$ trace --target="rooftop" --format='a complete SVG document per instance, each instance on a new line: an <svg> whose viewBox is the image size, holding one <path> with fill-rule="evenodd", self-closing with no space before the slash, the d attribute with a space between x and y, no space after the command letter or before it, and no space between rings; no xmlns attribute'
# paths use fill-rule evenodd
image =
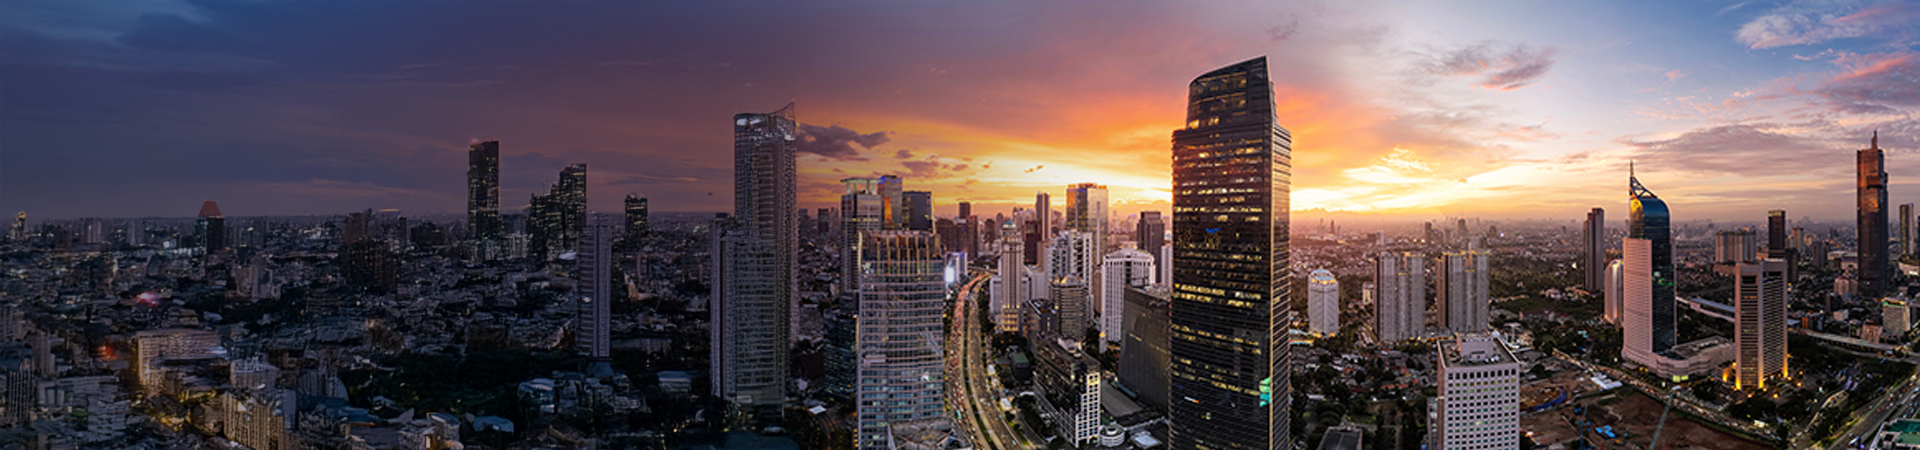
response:
<svg viewBox="0 0 1920 450"><path fill-rule="evenodd" d="M1444 364L1457 367L1487 365L1518 362L1507 345L1491 334L1474 333L1457 335L1453 345L1444 345L1440 347Z"/></svg>

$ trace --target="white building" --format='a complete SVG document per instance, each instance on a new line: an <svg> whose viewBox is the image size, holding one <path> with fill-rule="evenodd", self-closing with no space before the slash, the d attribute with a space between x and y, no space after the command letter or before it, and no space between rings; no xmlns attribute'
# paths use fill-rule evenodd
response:
<svg viewBox="0 0 1920 450"><path fill-rule="evenodd" d="M1374 327L1380 342L1386 344L1419 337L1425 332L1426 291L1425 272L1425 257L1417 253L1403 253L1385 252L1377 256L1374 298L1377 302Z"/></svg>
<svg viewBox="0 0 1920 450"><path fill-rule="evenodd" d="M1442 450L1516 450L1520 448L1519 403L1519 380L1523 365L1515 358L1506 344L1491 334L1458 334L1450 344L1440 346L1438 377L1439 381L1438 416L1432 424Z"/></svg>
<svg viewBox="0 0 1920 450"><path fill-rule="evenodd" d="M1490 305L1489 267L1490 253L1484 250L1447 251L1442 257L1442 267L1436 285L1436 299L1447 329L1455 333L1471 333L1485 331L1490 325L1489 309Z"/></svg>
<svg viewBox="0 0 1920 450"><path fill-rule="evenodd" d="M1155 264L1152 256L1136 249L1134 243L1125 243L1120 250L1107 254L1103 262L1102 299L1103 304L1099 317L1099 326L1103 341L1117 345L1123 338L1125 333L1122 329L1125 290L1130 287L1151 285L1155 270Z"/></svg>
<svg viewBox="0 0 1920 450"><path fill-rule="evenodd" d="M1331 272L1324 269L1319 269L1312 272L1309 278L1307 297L1308 303L1309 329L1314 333L1328 336L1337 335L1340 329L1339 318L1340 310L1339 287L1337 279Z"/></svg>
<svg viewBox="0 0 1920 450"><path fill-rule="evenodd" d="M1786 376L1787 364L1787 339L1786 316L1789 299L1786 262L1777 258L1759 262L1738 262L1735 297L1736 350L1735 389L1765 389L1766 380Z"/></svg>

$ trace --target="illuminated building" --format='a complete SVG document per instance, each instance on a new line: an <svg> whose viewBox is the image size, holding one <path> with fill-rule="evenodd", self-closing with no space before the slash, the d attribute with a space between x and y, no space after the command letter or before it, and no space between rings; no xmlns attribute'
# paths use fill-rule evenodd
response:
<svg viewBox="0 0 1920 450"><path fill-rule="evenodd" d="M902 193L902 210L905 215L904 224L904 229L916 231L932 231L934 222L932 193L927 191L907 191Z"/></svg>
<svg viewBox="0 0 1920 450"><path fill-rule="evenodd" d="M903 210L904 206L904 181L901 177L893 175L885 175L878 178L876 190L882 201L881 222L882 230L898 230L905 229L906 223L906 217Z"/></svg>
<svg viewBox="0 0 1920 450"><path fill-rule="evenodd" d="M504 235L499 209L499 143L496 139L482 142L476 141L470 144L467 177L469 237L477 240L500 237Z"/></svg>
<svg viewBox="0 0 1920 450"><path fill-rule="evenodd" d="M1630 204L1629 235L1623 242L1623 302L1625 313L1625 349L1623 356L1649 366L1647 360L1674 347L1677 339L1674 293L1674 271L1668 209L1665 203L1644 187L1630 174L1629 182Z"/></svg>
<svg viewBox="0 0 1920 450"><path fill-rule="evenodd" d="M1291 449L1289 409L1291 402L1290 357L1286 331L1291 320L1288 223L1291 158L1291 134L1276 123L1265 56L1203 74L1190 83L1185 127L1173 132L1173 279L1171 313L1170 447L1176 449Z"/></svg>
<svg viewBox="0 0 1920 450"><path fill-rule="evenodd" d="M624 200L624 206L626 233L630 239L637 239L645 235L650 231L648 203L648 198L629 194Z"/></svg>
<svg viewBox="0 0 1920 450"><path fill-rule="evenodd" d="M1736 272L1735 309L1735 336L1736 352L1735 383L1736 389L1765 389L1765 382L1775 377L1785 377L1787 366L1787 305L1790 301L1786 278L1786 262L1770 259L1763 261L1738 264Z"/></svg>

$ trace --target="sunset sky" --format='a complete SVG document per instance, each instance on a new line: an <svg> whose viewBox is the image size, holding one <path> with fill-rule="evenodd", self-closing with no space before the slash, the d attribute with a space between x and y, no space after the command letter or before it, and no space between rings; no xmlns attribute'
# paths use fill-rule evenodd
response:
<svg viewBox="0 0 1920 450"><path fill-rule="evenodd" d="M465 147L472 138L501 140L503 209L517 211L568 163L588 163L590 208L614 212L627 192L648 196L655 211L731 210L731 114L772 111L794 101L803 126L801 204L813 208L835 202L841 177L900 174L910 190L931 190L944 215L960 200L993 214L1080 182L1107 183L1117 211L1169 208L1170 132L1183 121L1185 84L1200 73L1260 55L1270 57L1280 123L1294 135L1293 203L1297 217L1327 211L1419 220L1444 216L1572 219L1596 205L1623 219L1628 160L1636 161L1641 180L1670 203L1677 219L1760 220L1770 208L1821 220L1853 215L1853 154L1876 128L1888 153L1893 203L1920 202L1920 2L1678 0L1634 2L1273 2L598 2L465 1L343 2L0 2L0 211L52 218L192 215L209 198L231 216L344 213L373 207L424 214L464 212Z"/></svg>

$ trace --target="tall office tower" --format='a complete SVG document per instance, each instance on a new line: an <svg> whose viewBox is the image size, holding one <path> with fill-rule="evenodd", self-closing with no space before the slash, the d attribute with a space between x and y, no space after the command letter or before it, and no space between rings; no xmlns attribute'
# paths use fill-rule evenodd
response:
<svg viewBox="0 0 1920 450"><path fill-rule="evenodd" d="M1037 231L1043 241L1048 240L1053 236L1053 225L1051 221L1052 213L1050 195L1044 192L1037 192L1034 210L1034 219L1036 223L1035 231Z"/></svg>
<svg viewBox="0 0 1920 450"><path fill-rule="evenodd" d="M795 136L796 123L793 104L773 113L744 113L735 115L735 210L733 222L722 238L722 291L714 301L720 319L710 325L720 329L720 338L711 344L714 359L721 362L720 372L712 377L721 387L721 398L743 406L776 409L784 402L789 361L789 323L795 296L797 259Z"/></svg>
<svg viewBox="0 0 1920 450"><path fill-rule="evenodd" d="M613 268L612 238L616 228L604 217L590 217L586 226L578 250L580 292L576 306L576 348L594 360L602 362L610 360L611 313Z"/></svg>
<svg viewBox="0 0 1920 450"><path fill-rule="evenodd" d="M1108 252L1109 213L1108 191L1105 186L1092 183L1082 183L1068 186L1066 193L1065 225L1067 229L1078 230L1091 236L1090 248L1093 256L1091 261L1092 265L1085 279L1092 286L1104 286L1103 275L1099 269L1100 257ZM1092 300L1096 308L1103 308L1106 303L1104 292L1097 288L1092 294Z"/></svg>
<svg viewBox="0 0 1920 450"><path fill-rule="evenodd" d="M1094 323L1090 319L1094 316L1091 304L1090 287L1083 277L1069 275L1052 278L1046 298L1050 299L1059 317L1059 333L1062 337L1080 342L1087 335L1087 330L1094 327Z"/></svg>
<svg viewBox="0 0 1920 450"><path fill-rule="evenodd" d="M1583 234L1584 258L1583 268L1586 278L1585 288L1589 293L1601 291L1605 287L1604 272L1607 260L1605 250L1605 214L1602 208L1595 207L1588 212Z"/></svg>
<svg viewBox="0 0 1920 450"><path fill-rule="evenodd" d="M832 208L817 208L815 217L817 224L812 232L821 237L830 236L832 231L832 226L834 222L840 219L836 209Z"/></svg>
<svg viewBox="0 0 1920 450"><path fill-rule="evenodd" d="M204 251L209 253L227 249L226 228L223 214L214 200L209 200L204 202L199 212L195 227L196 234Z"/></svg>
<svg viewBox="0 0 1920 450"><path fill-rule="evenodd" d="M1166 260L1162 258L1160 249L1165 243L1165 237L1166 225L1159 211L1142 211L1136 224L1135 237L1138 249L1153 256L1156 269L1169 267ZM1167 283L1171 281L1162 278L1156 274L1153 280L1154 283Z"/></svg>
<svg viewBox="0 0 1920 450"><path fill-rule="evenodd" d="M1900 255L1905 256L1914 252L1914 245L1912 240L1914 231L1914 220L1913 203L1906 203L1899 206L1900 223L1900 231L1897 233L1900 240Z"/></svg>
<svg viewBox="0 0 1920 450"><path fill-rule="evenodd" d="M1331 272L1324 269L1317 269L1310 274L1308 288L1309 330L1314 333L1327 336L1337 335L1340 330L1339 316L1340 312L1339 286L1336 278Z"/></svg>
<svg viewBox="0 0 1920 450"><path fill-rule="evenodd" d="M546 194L534 193L529 201L527 224L531 235L530 244L535 257L543 260L552 258L577 247L581 228L585 218L586 164L574 164L562 169L557 183L551 186Z"/></svg>
<svg viewBox="0 0 1920 450"><path fill-rule="evenodd" d="M1800 254L1798 234L1789 230L1786 210L1770 210L1768 214L1768 224L1767 259L1779 259L1785 262L1787 281L1790 287L1798 275L1797 262Z"/></svg>
<svg viewBox="0 0 1920 450"><path fill-rule="evenodd" d="M1524 365L1517 360L1503 341L1485 334L1462 334L1455 337L1452 345L1440 345L1438 416L1432 421L1433 432L1439 442L1438 448L1453 449L1520 449L1519 402L1519 379Z"/></svg>
<svg viewBox="0 0 1920 450"><path fill-rule="evenodd" d="M848 178L841 181L846 184L840 205L842 229L841 293L849 293L858 289L858 259L862 233L882 231L884 218L884 200L879 194L879 180L870 178Z"/></svg>
<svg viewBox="0 0 1920 450"><path fill-rule="evenodd" d="M649 220L648 201L647 197L640 197L634 194L629 194L624 201L625 232L630 239L636 239L647 234L650 230Z"/></svg>
<svg viewBox="0 0 1920 450"><path fill-rule="evenodd" d="M1622 302L1624 297L1623 288L1623 268L1620 260L1613 260L1607 265L1606 282L1606 289L1604 299L1603 319L1616 326L1620 325L1624 312L1624 308Z"/></svg>
<svg viewBox="0 0 1920 450"><path fill-rule="evenodd" d="M1291 321L1288 224L1292 148L1290 133L1276 123L1265 56L1206 73L1190 83L1186 126L1173 132L1173 301L1171 307L1172 398L1170 444L1173 449L1291 449L1289 409L1291 403L1290 358L1286 332Z"/></svg>
<svg viewBox="0 0 1920 450"><path fill-rule="evenodd" d="M1386 344L1422 337L1426 330L1426 283L1424 255L1412 252L1401 253L1383 252L1376 257L1374 298L1376 302L1374 326L1379 342Z"/></svg>
<svg viewBox="0 0 1920 450"><path fill-rule="evenodd" d="M893 175L884 175L877 179L876 193L880 195L883 207L882 212L882 230L898 230L905 229L907 220L904 209L904 181L901 177Z"/></svg>
<svg viewBox="0 0 1920 450"><path fill-rule="evenodd" d="M1169 290L1164 284L1128 288L1123 296L1125 300L1123 328L1125 335L1118 358L1118 376L1120 384L1138 395L1140 402L1161 410L1168 407L1169 368L1171 363L1168 351Z"/></svg>
<svg viewBox="0 0 1920 450"><path fill-rule="evenodd" d="M1739 264L1737 268L1735 299L1736 348L1735 389L1757 389L1764 390L1768 379L1786 376L1787 359L1787 305L1790 300L1787 286L1785 261L1770 259L1765 261Z"/></svg>
<svg viewBox="0 0 1920 450"><path fill-rule="evenodd" d="M1624 314L1622 356L1647 367L1657 367L1659 355L1673 348L1677 342L1677 330L1669 211L1666 204L1629 174L1630 216L1628 223L1628 236L1623 241L1623 304Z"/></svg>
<svg viewBox="0 0 1920 450"><path fill-rule="evenodd" d="M979 235L977 219L972 215L971 202L958 202L958 214L955 221L959 228L960 241L949 247L957 247L958 250L966 253L970 256L979 255Z"/></svg>
<svg viewBox="0 0 1920 450"><path fill-rule="evenodd" d="M1035 385L1043 400L1057 410L1064 422L1062 434L1068 438L1068 446L1076 448L1088 444L1099 437L1101 362L1086 354L1076 342L1056 335L1043 335L1032 341Z"/></svg>
<svg viewBox="0 0 1920 450"><path fill-rule="evenodd" d="M1876 298L1886 290L1888 271L1888 233L1887 188L1888 182L1883 151L1877 147L1877 131L1869 148L1857 151L1857 182L1858 274L1860 296L1864 298Z"/></svg>
<svg viewBox="0 0 1920 450"><path fill-rule="evenodd" d="M998 249L998 265L994 279L999 283L995 289L989 306L995 313L996 332L1020 332L1020 312L1027 300L1031 300L1026 294L1029 288L1024 285L1026 276L1022 240L1010 236L997 243Z"/></svg>
<svg viewBox="0 0 1920 450"><path fill-rule="evenodd" d="M470 143L467 177L469 237L473 239L496 238L504 235L499 209L500 196L499 191L499 144L498 140L476 141Z"/></svg>
<svg viewBox="0 0 1920 450"><path fill-rule="evenodd" d="M1446 328L1455 333L1471 333L1484 331L1490 326L1489 306L1490 299L1489 284L1489 266L1490 254L1484 250L1458 250L1444 253L1441 258L1442 270L1438 271L1439 279L1436 283L1436 301L1445 321Z"/></svg>
<svg viewBox="0 0 1920 450"><path fill-rule="evenodd" d="M945 289L943 270L943 249L935 236L925 232L883 231L863 234L860 258L857 337L859 365L857 381L857 449L888 449L889 426L939 420L943 417L944 353L942 348Z"/></svg>
<svg viewBox="0 0 1920 450"><path fill-rule="evenodd" d="M919 231L931 231L933 226L933 204L932 193L928 191L907 191L902 193L902 212L904 216L904 229Z"/></svg>
<svg viewBox="0 0 1920 450"><path fill-rule="evenodd" d="M1124 296L1128 288L1152 284L1152 280L1156 272L1152 256L1136 249L1132 243L1125 243L1120 250L1105 255L1102 265L1102 283L1103 297L1099 323L1101 335L1104 342L1119 344L1123 338Z"/></svg>

